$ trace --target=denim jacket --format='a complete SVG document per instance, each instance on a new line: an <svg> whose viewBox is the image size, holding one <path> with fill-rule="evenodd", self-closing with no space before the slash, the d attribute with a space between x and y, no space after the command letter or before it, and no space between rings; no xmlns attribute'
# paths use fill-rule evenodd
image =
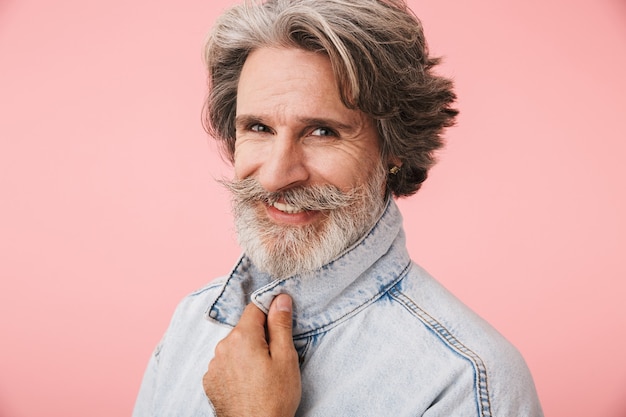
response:
<svg viewBox="0 0 626 417"><path fill-rule="evenodd" d="M133 413L133 417L214 416L214 411L203 390L202 379L217 343L236 325L247 303L253 302L266 313L273 298L280 293L290 294L294 300L293 337L301 362L302 399L296 416L395 416L457 417L464 416L530 417L543 415L529 370L517 350L493 328L464 305L411 260L406 250L401 215L394 201L390 200L383 214L367 235L333 261L310 275L277 280L257 270L246 256L242 256L231 274L186 297L177 308L169 328L150 360Z"/></svg>

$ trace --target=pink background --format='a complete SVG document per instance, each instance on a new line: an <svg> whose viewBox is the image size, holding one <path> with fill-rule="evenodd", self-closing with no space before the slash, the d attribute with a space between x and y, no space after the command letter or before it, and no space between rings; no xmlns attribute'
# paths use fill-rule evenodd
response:
<svg viewBox="0 0 626 417"><path fill-rule="evenodd" d="M237 255L227 195L213 180L231 174L200 126L200 109L205 90L201 53L202 39L218 13L232 1L0 0L0 375L0 417L60 416L129 416L147 359L166 327L175 305L184 295L229 270ZM433 52L447 56L441 72L456 78L462 113L457 127L448 132L449 144L420 194L402 202L412 256L468 304L488 319L522 351L534 375L546 415L626 417L626 265L626 186L626 3L618 0L583 0L442 2L437 0L411 1L424 22Z"/></svg>

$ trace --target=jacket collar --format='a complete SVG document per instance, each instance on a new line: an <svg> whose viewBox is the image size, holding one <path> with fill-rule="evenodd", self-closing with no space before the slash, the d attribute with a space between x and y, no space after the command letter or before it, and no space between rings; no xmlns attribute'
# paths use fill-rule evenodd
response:
<svg viewBox="0 0 626 417"><path fill-rule="evenodd" d="M324 331L356 313L376 299L399 280L410 263L410 259L406 250L404 233L402 229L402 217L395 202L390 198L385 210L371 230L356 243L331 262L310 274L293 276L283 279L274 280L267 274L260 272L244 253L226 280L218 297L206 311L205 318L223 324L235 327L247 303L252 302L267 314L273 297L281 293L288 293L293 299L294 339L302 338Z"/></svg>

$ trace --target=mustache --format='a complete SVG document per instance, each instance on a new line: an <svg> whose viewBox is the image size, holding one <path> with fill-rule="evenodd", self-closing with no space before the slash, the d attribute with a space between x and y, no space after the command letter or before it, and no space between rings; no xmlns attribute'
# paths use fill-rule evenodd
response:
<svg viewBox="0 0 626 417"><path fill-rule="evenodd" d="M233 201L236 205L260 201L270 205L282 199L285 203L301 209L314 211L333 210L347 207L358 201L362 193L361 186L346 192L342 191L335 186L328 184L298 187L276 192L267 192L255 178L247 178L239 180L222 180L219 182L232 193Z"/></svg>

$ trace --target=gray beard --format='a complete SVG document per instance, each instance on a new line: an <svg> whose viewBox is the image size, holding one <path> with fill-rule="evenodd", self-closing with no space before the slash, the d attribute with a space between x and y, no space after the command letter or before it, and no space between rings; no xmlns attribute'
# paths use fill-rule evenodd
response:
<svg viewBox="0 0 626 417"><path fill-rule="evenodd" d="M252 261L258 269L280 279L295 275L303 275L316 270L335 259L367 233L381 214L384 207L383 189L386 179L386 173L381 165L371 173L366 183L348 192L343 192L331 185L296 188L277 193L267 193L257 181L251 178L224 183L233 194L233 208L238 241L245 253ZM269 220L265 212L267 204L270 204L282 197L289 204L309 210L320 210L324 216L320 222L302 226L278 225Z"/></svg>

